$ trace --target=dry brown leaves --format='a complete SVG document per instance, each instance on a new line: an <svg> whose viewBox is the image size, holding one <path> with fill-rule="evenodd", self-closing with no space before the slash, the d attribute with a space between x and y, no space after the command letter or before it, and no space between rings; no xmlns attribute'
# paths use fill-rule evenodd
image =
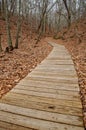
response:
<svg viewBox="0 0 86 130"><path fill-rule="evenodd" d="M3 53L5 52L0 53L0 97L6 93L10 90L23 78L37 66L48 54L51 50L52 49L43 39L38 43L36 47L34 47L35 45L35 37L36 37L33 33L32 36L32 40L30 37L29 27L23 22L22 27L22 33L20 34L19 49L16 49L9 53ZM7 44L7 38L5 26L5 22L4 20L0 20L0 25L2 26L1 31L3 35L2 36L2 45L4 51ZM11 21L11 31L13 44L14 46L15 41L16 27L15 18L12 18Z"/></svg>

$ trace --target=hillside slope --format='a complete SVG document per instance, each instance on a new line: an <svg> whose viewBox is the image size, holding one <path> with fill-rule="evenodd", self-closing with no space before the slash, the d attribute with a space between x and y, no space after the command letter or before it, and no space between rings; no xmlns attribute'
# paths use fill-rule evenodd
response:
<svg viewBox="0 0 86 130"><path fill-rule="evenodd" d="M32 35L30 31L29 32L29 27L26 22L26 21L23 20L22 24L21 35L20 33L19 44L19 49L15 49L12 51L8 53L6 53L4 52L6 47L8 46L7 43L7 36L5 24L5 20L1 18L0 19L0 23L1 29L0 33L2 33L1 44L2 42L2 47L4 51L0 53L0 97L1 97L10 90L23 78L30 72L31 72L33 68L43 60L48 54L51 51L52 47L46 43L43 39L36 45L35 44L36 41L34 40L36 36L36 35L32 33ZM14 47L16 35L16 17L11 17L10 24L11 24L10 29L11 27L11 33L13 45Z"/></svg>
<svg viewBox="0 0 86 130"><path fill-rule="evenodd" d="M47 41L51 41L51 40L57 43L62 44L67 48L72 57L75 67L78 77L79 84L80 88L81 102L82 100L83 110L84 120L85 126L86 128L86 18L85 16L83 17L75 23L73 23L69 30L65 28L66 29L63 29L60 33L59 32L57 36L55 36L55 39L49 38L47 38ZM56 39L58 40L55 40Z"/></svg>
<svg viewBox="0 0 86 130"><path fill-rule="evenodd" d="M71 26L70 30L66 33L68 34L65 34L65 36L64 40L67 40L64 43L64 44L67 48L71 54L72 56L72 58L74 62L77 73L79 80L80 91L81 97L83 108L84 118L85 126L86 128L86 17L84 18L82 18L77 24L77 33L76 35L75 27L76 25L75 24Z"/></svg>

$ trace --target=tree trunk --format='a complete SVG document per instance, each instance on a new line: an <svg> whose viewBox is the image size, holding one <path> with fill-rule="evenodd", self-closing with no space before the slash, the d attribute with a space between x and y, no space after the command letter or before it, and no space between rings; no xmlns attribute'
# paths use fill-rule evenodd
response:
<svg viewBox="0 0 86 130"><path fill-rule="evenodd" d="M68 14L68 27L70 27L71 23L71 16L69 8L68 10L67 0L63 0L64 4Z"/></svg>
<svg viewBox="0 0 86 130"><path fill-rule="evenodd" d="M4 15L4 9L5 11L4 4L4 0L2 0L2 12Z"/></svg>
<svg viewBox="0 0 86 130"><path fill-rule="evenodd" d="M19 35L21 28L21 18L20 14L21 10L21 0L19 0L19 14L18 18L17 27L16 40L15 46L16 50L18 47L19 39Z"/></svg>
<svg viewBox="0 0 86 130"><path fill-rule="evenodd" d="M5 11L6 17L5 15L6 21L6 27L7 33L8 45L10 51L14 50L13 49L11 36L10 28L10 24L8 11L8 4L7 0L5 2L5 6L6 10L5 8L6 13Z"/></svg>
<svg viewBox="0 0 86 130"><path fill-rule="evenodd" d="M43 1L42 14L42 15L39 26L38 27L38 31L36 32L38 32L42 31L43 33L45 26L45 19L47 11L48 4L48 0L45 1L45 0Z"/></svg>

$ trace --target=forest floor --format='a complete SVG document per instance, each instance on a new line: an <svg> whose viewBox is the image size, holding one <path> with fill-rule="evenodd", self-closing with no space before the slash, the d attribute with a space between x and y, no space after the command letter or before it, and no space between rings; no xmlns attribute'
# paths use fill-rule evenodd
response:
<svg viewBox="0 0 86 130"><path fill-rule="evenodd" d="M50 37L44 38L42 38L40 42L36 45L35 44L36 40L36 36L27 30L29 30L29 28L26 23L23 23L22 28L22 30L20 36L19 49L16 49L9 53L5 53L5 52L0 53L0 97L1 97L9 91L23 78L37 66L49 53L52 49L52 48L49 44L48 46L48 41L52 41L60 44L65 45L71 55L74 62L79 81L80 91L81 99L83 106L83 112L85 125L86 127L86 18L83 18L76 23L73 24L72 25L68 31L66 28L64 29L59 33L58 32L57 39L59 40L56 40ZM0 19L0 23L2 35L2 46L4 50L7 45L7 39L6 34L5 23L4 19ZM11 31L13 44L15 43L16 29L16 22L14 18L12 18L11 21Z"/></svg>
<svg viewBox="0 0 86 130"><path fill-rule="evenodd" d="M7 43L7 39L5 23L4 19L0 19L0 23L2 36L1 41L3 50L4 51L0 53L0 97L1 97L9 91L22 79L30 72L47 56L52 49L52 48L45 40L41 39L37 45L35 44L36 42L36 35L32 34L30 33L32 32L28 31L29 29L29 28L25 22L25 20L22 24L22 33L20 34L19 45L19 49L15 49L12 51L11 51L8 53L5 52L5 48L8 46ZM15 18L12 18L11 21L11 33L13 45L15 44L16 30L16 22Z"/></svg>

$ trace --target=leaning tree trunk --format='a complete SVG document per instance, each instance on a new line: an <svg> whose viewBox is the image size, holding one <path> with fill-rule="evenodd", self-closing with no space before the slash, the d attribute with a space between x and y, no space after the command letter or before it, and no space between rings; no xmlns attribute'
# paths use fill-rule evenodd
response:
<svg viewBox="0 0 86 130"><path fill-rule="evenodd" d="M45 30L45 22L47 10L48 4L48 0L43 0L42 15L41 20L40 19L40 24L39 24L37 32L43 31L42 32Z"/></svg>
<svg viewBox="0 0 86 130"><path fill-rule="evenodd" d="M7 0L5 2L5 11L6 17L5 15L6 21L6 27L7 33L8 45L9 50L12 51L13 49L11 36L10 28L10 24L8 11L8 4Z"/></svg>
<svg viewBox="0 0 86 130"><path fill-rule="evenodd" d="M19 39L19 35L21 28L21 14L20 16L21 8L21 0L19 0L19 13L17 25L17 29L16 38L15 46L16 50L18 47Z"/></svg>

